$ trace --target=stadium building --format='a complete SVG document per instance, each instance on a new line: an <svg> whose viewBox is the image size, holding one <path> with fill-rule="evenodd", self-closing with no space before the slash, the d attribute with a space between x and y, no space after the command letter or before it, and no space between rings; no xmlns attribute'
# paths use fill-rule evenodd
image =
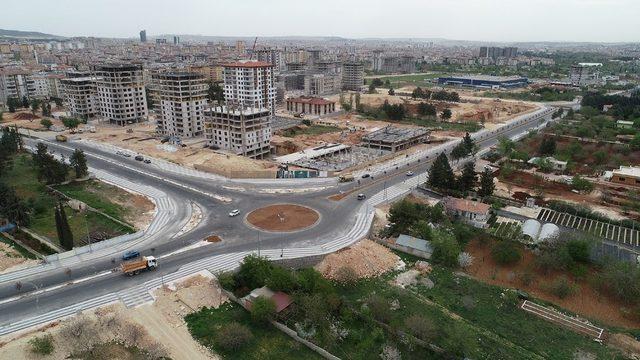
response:
<svg viewBox="0 0 640 360"><path fill-rule="evenodd" d="M505 89L525 87L529 84L528 79L524 77L512 76L497 76L478 75L474 76L458 76L442 77L438 78L438 84L443 85L447 85L471 87L497 89Z"/></svg>

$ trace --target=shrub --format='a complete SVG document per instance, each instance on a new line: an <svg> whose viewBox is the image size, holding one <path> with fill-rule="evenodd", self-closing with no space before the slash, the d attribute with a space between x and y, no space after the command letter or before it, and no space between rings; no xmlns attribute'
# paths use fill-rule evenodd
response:
<svg viewBox="0 0 640 360"><path fill-rule="evenodd" d="M271 289L275 291L279 291L290 292L295 289L296 285L296 281L293 274L290 270L283 268L284 267L275 266L272 270L269 277L266 281L266 285Z"/></svg>
<svg viewBox="0 0 640 360"><path fill-rule="evenodd" d="M253 336L250 330L245 326L235 321L223 326L223 327L214 334L214 341L217 346L226 351L233 351L241 348L252 340Z"/></svg>
<svg viewBox="0 0 640 360"><path fill-rule="evenodd" d="M494 246L491 251L492 258L499 264L504 265L509 265L517 263L521 258L521 254L519 250L513 242L506 240L502 240L497 242Z"/></svg>
<svg viewBox="0 0 640 360"><path fill-rule="evenodd" d="M259 297L253 301L251 308L251 317L253 321L259 324L263 324L267 323L274 318L276 311L276 307L274 301L269 298Z"/></svg>
<svg viewBox="0 0 640 360"><path fill-rule="evenodd" d="M239 285L248 287L249 289L253 289L264 286L267 280L270 276L273 268L273 265L266 258L255 255L249 255L243 259L238 272L236 275L236 279Z"/></svg>
<svg viewBox="0 0 640 360"><path fill-rule="evenodd" d="M429 319L419 314L415 314L405 319L404 324L408 332L412 335L421 340L426 341L435 338L438 333L436 325Z"/></svg>
<svg viewBox="0 0 640 360"><path fill-rule="evenodd" d="M458 265L458 256L461 250L459 245L452 234L439 231L438 230L432 242L433 250L432 259L436 262L450 267L454 267Z"/></svg>
<svg viewBox="0 0 640 360"><path fill-rule="evenodd" d="M535 276L534 273L528 270L525 271L519 274L519 279L521 283L525 286L528 286L532 284L534 280Z"/></svg>
<svg viewBox="0 0 640 360"><path fill-rule="evenodd" d="M54 348L53 337L49 334L43 336L34 338L29 340L30 350L32 353L40 355L49 355L53 352Z"/></svg>
<svg viewBox="0 0 640 360"><path fill-rule="evenodd" d="M356 283L358 279L357 273L355 271L350 265L344 265L337 269L335 276L335 281L344 286L350 286Z"/></svg>
<svg viewBox="0 0 640 360"><path fill-rule="evenodd" d="M44 118L40 121L40 124L47 129L50 129L53 124L51 120Z"/></svg>
<svg viewBox="0 0 640 360"><path fill-rule="evenodd" d="M458 255L458 263L459 267L464 268L466 268L472 265L474 259L473 256L466 252L463 252Z"/></svg>
<svg viewBox="0 0 640 360"><path fill-rule="evenodd" d="M373 318L379 321L384 323L388 323L391 319L392 315L391 313L389 301L383 297L379 295L372 295L367 301L371 314Z"/></svg>
<svg viewBox="0 0 640 360"><path fill-rule="evenodd" d="M553 281L549 288L550 292L559 298L563 299L572 294L576 292L576 286L570 283L568 279L564 276L561 276Z"/></svg>
<svg viewBox="0 0 640 360"><path fill-rule="evenodd" d="M305 293L312 294L328 294L333 293L334 289L330 282L323 277L318 271L312 268L304 268L297 273L298 285L301 291Z"/></svg>
<svg viewBox="0 0 640 360"><path fill-rule="evenodd" d="M606 264L601 272L597 277L595 281L599 288L614 297L629 304L639 304L640 300L640 268L631 263L621 262L617 261Z"/></svg>
<svg viewBox="0 0 640 360"><path fill-rule="evenodd" d="M235 290L236 286L235 277L234 279L234 274L230 272L222 272L216 275L219 283L222 288L231 291Z"/></svg>

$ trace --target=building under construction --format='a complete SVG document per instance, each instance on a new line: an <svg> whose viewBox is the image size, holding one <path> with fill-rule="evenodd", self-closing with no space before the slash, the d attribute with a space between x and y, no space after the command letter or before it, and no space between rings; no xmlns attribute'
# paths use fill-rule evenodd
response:
<svg viewBox="0 0 640 360"><path fill-rule="evenodd" d="M272 132L270 124L271 110L266 108L253 108L231 107L224 106L212 108L205 113L205 136L207 140L207 145L212 148L217 148L229 151L235 154L253 158L262 159L268 156L271 151L270 141Z"/></svg>
<svg viewBox="0 0 640 360"><path fill-rule="evenodd" d="M390 125L366 135L362 138L363 146L365 147L390 151L394 152L406 149L410 147L418 144L427 142L429 134L428 130L420 128L402 128Z"/></svg>

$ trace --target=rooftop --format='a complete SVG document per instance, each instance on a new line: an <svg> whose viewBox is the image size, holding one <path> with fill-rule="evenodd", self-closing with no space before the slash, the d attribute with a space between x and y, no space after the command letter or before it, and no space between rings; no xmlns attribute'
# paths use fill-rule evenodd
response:
<svg viewBox="0 0 640 360"><path fill-rule="evenodd" d="M270 115L270 110L266 108L241 107L235 108L237 107L217 106L218 107L213 107L207 110L211 115L220 114L228 114L236 116L243 115L247 116L259 114L264 113L269 113L266 116Z"/></svg>
<svg viewBox="0 0 640 360"><path fill-rule="evenodd" d="M451 76L446 76L441 78L448 78L461 79L481 81L493 81L500 82L527 79L520 76L503 76L481 75L461 75L457 76L453 75Z"/></svg>
<svg viewBox="0 0 640 360"><path fill-rule="evenodd" d="M326 155L334 153L341 150L345 150L350 148L350 146L342 144L326 144L326 145L304 150L290 154L278 157L276 159L279 163L284 164L290 164L305 159L314 159Z"/></svg>
<svg viewBox="0 0 640 360"><path fill-rule="evenodd" d="M490 205L486 204L476 201L466 199L462 199L453 197L447 197L445 201L445 206L450 209L478 214L485 214L490 210Z"/></svg>
<svg viewBox="0 0 640 360"><path fill-rule="evenodd" d="M619 175L636 177L640 177L640 167L626 166L620 166L620 168L616 170L611 171L615 175Z"/></svg>
<svg viewBox="0 0 640 360"><path fill-rule="evenodd" d="M363 137L363 140L372 141L394 142L401 141L428 134L428 130L420 128L405 128L393 126L390 125L383 128L368 134Z"/></svg>
<svg viewBox="0 0 640 360"><path fill-rule="evenodd" d="M267 62L250 60L241 60L239 61L221 64L223 65L221 66L228 67L253 68L260 68L273 67L272 63Z"/></svg>
<svg viewBox="0 0 640 360"><path fill-rule="evenodd" d="M409 235L401 234L397 239L395 243L398 245L414 249L428 253L432 253L433 249L428 241L410 236Z"/></svg>
<svg viewBox="0 0 640 360"><path fill-rule="evenodd" d="M292 102L309 104L316 105L328 105L336 103L333 101L331 101L321 98L305 96L300 96L302 97L292 98L288 98L287 101L292 101Z"/></svg>

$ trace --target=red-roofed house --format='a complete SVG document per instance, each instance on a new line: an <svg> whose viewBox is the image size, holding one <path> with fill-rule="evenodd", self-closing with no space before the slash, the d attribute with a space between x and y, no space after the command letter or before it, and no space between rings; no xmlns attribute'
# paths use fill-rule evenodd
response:
<svg viewBox="0 0 640 360"><path fill-rule="evenodd" d="M265 286L264 287L255 289L248 295L244 298L243 298L246 309L250 311L252 306L253 301L260 297L269 298L274 302L276 309L276 314L282 311L294 302L288 294L280 291L274 292Z"/></svg>
<svg viewBox="0 0 640 360"><path fill-rule="evenodd" d="M448 213L476 227L483 228L487 227L487 223L489 216L490 205L476 201L451 197L447 197L444 201L445 208Z"/></svg>

